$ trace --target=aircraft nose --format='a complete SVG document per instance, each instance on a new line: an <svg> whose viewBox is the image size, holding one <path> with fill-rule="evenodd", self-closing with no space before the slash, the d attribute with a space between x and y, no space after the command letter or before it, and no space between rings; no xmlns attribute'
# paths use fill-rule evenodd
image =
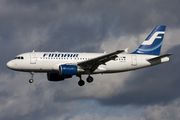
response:
<svg viewBox="0 0 180 120"><path fill-rule="evenodd" d="M10 61L5 65L9 68L12 68L12 62Z"/></svg>

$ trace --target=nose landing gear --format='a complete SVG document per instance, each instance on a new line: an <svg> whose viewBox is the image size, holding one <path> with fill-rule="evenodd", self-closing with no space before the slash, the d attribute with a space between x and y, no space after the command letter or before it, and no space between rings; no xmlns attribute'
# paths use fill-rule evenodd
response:
<svg viewBox="0 0 180 120"><path fill-rule="evenodd" d="M31 76L31 80L30 78L29 83L33 83L34 82L33 78L34 74L33 72L30 72Z"/></svg>

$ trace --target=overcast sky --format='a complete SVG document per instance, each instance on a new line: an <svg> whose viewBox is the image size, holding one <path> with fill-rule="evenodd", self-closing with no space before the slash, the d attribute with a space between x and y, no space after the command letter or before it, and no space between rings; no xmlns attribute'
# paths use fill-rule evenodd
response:
<svg viewBox="0 0 180 120"><path fill-rule="evenodd" d="M180 119L180 73L180 59L179 55L180 47L180 13L179 0L135 0L45 0L0 0L0 53L1 59L0 66L0 119L7 120L37 120L90 120L94 119L99 120L174 120ZM154 28L156 25L167 25L163 43L161 54L170 53L174 53L170 57L172 61L160 65L128 72L104 75L94 75L94 82L81 87L77 85L79 78L75 77L59 82L49 82L46 77L46 74L35 74L33 84L29 84L30 74L10 70L6 67L6 63L17 55L25 52L38 51L48 51L93 52L113 52L119 49L124 49L129 47L129 53L135 50L143 41ZM87 76L83 76L84 80Z"/></svg>

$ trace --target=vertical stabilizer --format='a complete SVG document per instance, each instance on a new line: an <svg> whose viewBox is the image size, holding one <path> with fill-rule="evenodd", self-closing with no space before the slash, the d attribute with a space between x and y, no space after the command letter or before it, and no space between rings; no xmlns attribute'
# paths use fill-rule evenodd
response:
<svg viewBox="0 0 180 120"><path fill-rule="evenodd" d="M139 47L137 50L130 54L140 54L155 55L159 55L161 50L162 43L165 32L166 26L156 26L154 29L145 40Z"/></svg>

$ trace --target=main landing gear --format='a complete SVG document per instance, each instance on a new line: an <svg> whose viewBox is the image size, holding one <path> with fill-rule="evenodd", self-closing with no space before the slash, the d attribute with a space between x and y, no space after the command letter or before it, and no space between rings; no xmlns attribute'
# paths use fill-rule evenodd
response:
<svg viewBox="0 0 180 120"><path fill-rule="evenodd" d="M89 75L86 80L88 83L89 83L93 82L93 77L92 77Z"/></svg>
<svg viewBox="0 0 180 120"><path fill-rule="evenodd" d="M84 79L83 81L81 75L77 75L77 77L81 78L80 79L78 83L79 86L83 86L85 84ZM93 77L92 77L89 75L86 80L88 83L94 82L93 81Z"/></svg>
<svg viewBox="0 0 180 120"><path fill-rule="evenodd" d="M33 78L34 74L33 72L30 72L31 76L31 80L30 78L29 83L33 83L34 82Z"/></svg>

